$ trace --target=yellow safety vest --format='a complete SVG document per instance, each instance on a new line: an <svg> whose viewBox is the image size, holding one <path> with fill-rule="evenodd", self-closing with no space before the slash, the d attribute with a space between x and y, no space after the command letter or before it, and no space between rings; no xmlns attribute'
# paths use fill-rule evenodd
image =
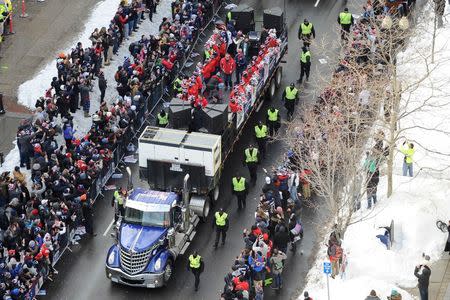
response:
<svg viewBox="0 0 450 300"><path fill-rule="evenodd" d="M233 190L237 192L240 192L245 190L245 178L243 177L238 181L236 177L233 177L232 181L233 185Z"/></svg>
<svg viewBox="0 0 450 300"><path fill-rule="evenodd" d="M301 32L303 35L307 35L311 34L313 25L314 24L310 23L307 25L303 23L301 25Z"/></svg>
<svg viewBox="0 0 450 300"><path fill-rule="evenodd" d="M302 51L300 58L300 59L302 63L306 63L308 62L307 60L308 56L310 59L311 55L309 50L305 52Z"/></svg>
<svg viewBox="0 0 450 300"><path fill-rule="evenodd" d="M123 205L123 198L118 191L115 191L114 193L114 197L116 200L118 204L119 205Z"/></svg>
<svg viewBox="0 0 450 300"><path fill-rule="evenodd" d="M343 25L347 25L351 24L351 22L352 14L348 12L342 12L339 14L340 24Z"/></svg>
<svg viewBox="0 0 450 300"><path fill-rule="evenodd" d="M157 117L158 119L158 124L161 125L167 125L169 121L168 120L168 116L167 112L164 116L161 116L161 113L158 113Z"/></svg>
<svg viewBox="0 0 450 300"><path fill-rule="evenodd" d="M415 149L413 148L409 148L409 147L407 148L401 148L400 150L405 156L405 161L408 165L409 164L413 163L413 156L415 152Z"/></svg>
<svg viewBox="0 0 450 300"><path fill-rule="evenodd" d="M255 130L256 138L265 138L267 135L267 127L268 126L264 125L260 128L257 124L257 126L255 126Z"/></svg>
<svg viewBox="0 0 450 300"><path fill-rule="evenodd" d="M5 18L5 16L3 16L3 13L7 11L7 9L5 5L0 4L0 22L2 22ZM0 33L0 42L1 40L1 35L4 33Z"/></svg>
<svg viewBox="0 0 450 300"><path fill-rule="evenodd" d="M222 213L222 215L221 216L219 212L216 212L215 215L216 221L216 225L219 226L224 226L226 225L227 213Z"/></svg>
<svg viewBox="0 0 450 300"><path fill-rule="evenodd" d="M202 256L198 255L194 258L194 256L192 255L189 256L190 268L192 269L196 269L200 268L201 262L201 257Z"/></svg>
<svg viewBox="0 0 450 300"><path fill-rule="evenodd" d="M227 14L227 17L228 21L231 21L232 17L232 14L230 10Z"/></svg>
<svg viewBox="0 0 450 300"><path fill-rule="evenodd" d="M285 96L287 100L294 100L296 98L298 90L295 87L292 89L288 86L285 91Z"/></svg>
<svg viewBox="0 0 450 300"><path fill-rule="evenodd" d="M245 148L246 161L245 161L246 163L253 162L257 162L258 160L258 149L254 148L247 148L246 150ZM252 152L249 151L252 150Z"/></svg>
<svg viewBox="0 0 450 300"><path fill-rule="evenodd" d="M173 88L175 91L182 92L182 86L181 88L182 80L180 78L176 78L174 81L173 86Z"/></svg>
<svg viewBox="0 0 450 300"><path fill-rule="evenodd" d="M271 121L277 121L278 119L278 111L279 113L278 109L276 109L272 112L269 108L268 113L268 120Z"/></svg>
<svg viewBox="0 0 450 300"><path fill-rule="evenodd" d="M205 56L205 59L209 59L211 55L210 51L209 50L205 50L204 52Z"/></svg>

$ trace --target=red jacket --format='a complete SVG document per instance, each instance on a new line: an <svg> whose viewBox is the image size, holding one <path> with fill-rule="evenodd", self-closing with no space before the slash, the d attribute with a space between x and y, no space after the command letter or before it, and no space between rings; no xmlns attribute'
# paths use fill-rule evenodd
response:
<svg viewBox="0 0 450 300"><path fill-rule="evenodd" d="M232 113L236 113L242 110L241 106L236 102L231 102L230 100L229 105L230 109Z"/></svg>
<svg viewBox="0 0 450 300"><path fill-rule="evenodd" d="M235 288L233 289L237 291L241 290L245 290L248 291L249 289L249 284L248 282L244 280L245 281L241 281L240 282L239 277L235 277L234 279L233 277L233 281Z"/></svg>
<svg viewBox="0 0 450 300"><path fill-rule="evenodd" d="M236 67L236 65L234 59L230 57L227 61L225 57L221 59L220 64L221 70L225 73L223 74L231 75L234 71Z"/></svg>

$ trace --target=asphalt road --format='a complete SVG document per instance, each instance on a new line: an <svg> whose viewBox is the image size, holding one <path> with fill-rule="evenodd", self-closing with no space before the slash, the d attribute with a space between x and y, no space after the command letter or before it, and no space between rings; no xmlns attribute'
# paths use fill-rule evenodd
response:
<svg viewBox="0 0 450 300"><path fill-rule="evenodd" d="M72 246L72 253L66 253L56 267L59 272L54 282L49 282L44 286L50 299L200 299L218 299L224 284L223 277L228 271L232 262L243 246L242 230L251 226L254 220L254 213L263 182L264 175L261 167L269 169L280 161L286 150L281 142L271 143L268 148L268 156L259 169L257 185L250 190L246 210L237 212L236 199L231 196L230 183L231 178L237 171L248 177L248 172L241 162L243 150L253 135L253 127L250 122L234 152L228 160L223 171L220 198L217 205L224 208L229 214L230 225L225 246L212 250L215 233L209 222L198 226L198 233L187 253L198 250L205 262L205 270L201 276L200 291L194 292L194 278L186 269L187 257L180 257L175 264L175 271L168 287L157 289L140 289L113 284L106 278L104 269L107 250L113 242L108 233L104 234L113 219L113 210L110 205L111 192L106 193L106 197L96 202L94 224L98 235L93 238L84 238L79 245ZM285 2L278 0L244 0L244 2L255 8L255 20L262 20L262 10L278 5L282 9L285 5L289 30L289 51L285 58L287 62L283 67L283 87L299 78L299 53L301 45L297 38L297 32L300 22L306 17L315 25L317 37L326 36L336 39L336 17L343 6L343 2L326 0L286 0ZM305 229L305 235L299 247L305 254L288 255L287 266L283 274L284 282L283 289L277 293L270 289L266 289L266 299L286 299L295 298L305 283L305 277L315 256L316 236L315 229L322 218L316 210L306 209L302 211L302 219ZM301 98L302 103L315 101L314 92L314 78L327 75L330 69L328 65L317 62L321 55L316 55L312 47L312 82L306 85ZM279 90L273 102L282 111L282 117L285 117L285 111L280 101L282 90ZM253 123L260 119L265 119L267 102L253 118Z"/></svg>

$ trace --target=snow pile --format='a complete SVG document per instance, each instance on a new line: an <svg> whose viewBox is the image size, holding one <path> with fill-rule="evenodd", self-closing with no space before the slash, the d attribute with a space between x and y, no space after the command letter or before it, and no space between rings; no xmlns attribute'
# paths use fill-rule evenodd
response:
<svg viewBox="0 0 450 300"><path fill-rule="evenodd" d="M132 42L140 39L141 35L158 34L158 29L163 17L171 17L171 0L162 0L157 8L157 14L153 14L153 22L148 21L148 15L139 26L138 32L134 34L120 46L118 53L109 66L104 66L103 70L108 83L105 100L109 103L113 103L117 98L116 84L114 79L114 75L117 67L123 63L125 57L130 55L128 48ZM50 86L51 78L57 75L56 62L52 61L32 79L26 82L19 87L19 102L24 105L33 109L36 101ZM114 15L120 2L119 0L110 1L106 0L97 5L88 20L83 32L79 38L73 40L70 45L75 45L79 40L85 45L90 45L89 37L93 30L98 27L107 26ZM75 138L82 138L89 130L92 124L92 120L84 117L81 109L74 114L74 129L76 129ZM15 141L13 141L14 147L5 157L5 162L0 169L0 173L6 171L12 171L14 167L20 165L20 160L19 151ZM98 88L98 80L93 82L94 88L91 94L91 105L90 112L92 113L99 109L100 101L100 92ZM57 140L61 145L65 142L60 135ZM70 47L63 51L56 52L70 52ZM60 117L55 122L61 123Z"/></svg>
<svg viewBox="0 0 450 300"><path fill-rule="evenodd" d="M66 45L61 45L61 50L57 51L49 63L36 75L31 79L20 85L18 91L18 102L23 105L34 110L36 100L43 95L50 86L51 81L54 76L57 76L56 61L57 54L62 52L66 53L70 53L73 46L74 48L78 41L82 42L84 47L92 44L89 38L95 28L107 27L114 16L121 1L122 0L106 0L97 4L93 9L91 14L84 24L84 27L80 28L80 34Z"/></svg>
<svg viewBox="0 0 450 300"><path fill-rule="evenodd" d="M443 251L447 235L436 228L436 220L447 221L450 214L450 206L448 202L450 195L450 140L447 133L450 132L450 124L447 120L450 110L450 88L447 83L450 66L450 49L446 43L450 39L449 24L445 21L444 28L438 30L436 38L435 64L431 64L431 48L432 32L427 32L425 28L433 28L434 15L428 6L423 26L410 41L407 50L399 55L398 72L402 82L402 88L408 87L402 98L401 109L404 113L399 125L402 137L415 144L416 152L414 156L415 178L401 177L403 157L399 152L395 161L394 192L391 198L386 199L387 177L381 177L378 189L379 201L373 210L366 210L367 204L365 198L362 203L363 209L354 216L354 220L364 219L349 226L343 239L343 248L348 258L346 273L343 278L330 279L330 289L331 299L364 299L373 288L381 299L386 299L393 288L401 293L404 299L414 299L408 293L400 288L416 288L417 280L413 273L416 265L422 263L422 253L429 255L432 263L438 260ZM323 262L328 260L326 253L326 247L322 247L315 263L308 275L308 282L305 288L313 299L327 299L326 277L323 273ZM394 243L390 251L375 236L383 233L379 226L389 226L394 219Z"/></svg>

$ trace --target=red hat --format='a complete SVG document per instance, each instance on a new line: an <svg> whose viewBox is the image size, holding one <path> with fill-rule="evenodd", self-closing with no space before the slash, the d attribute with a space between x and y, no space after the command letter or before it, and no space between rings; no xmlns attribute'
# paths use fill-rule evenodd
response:
<svg viewBox="0 0 450 300"><path fill-rule="evenodd" d="M39 215L39 213L38 209L33 209L31 212L31 214L35 216Z"/></svg>
<svg viewBox="0 0 450 300"><path fill-rule="evenodd" d="M72 155L69 151L68 154L67 152L65 156L68 158L71 158L72 156Z"/></svg>
<svg viewBox="0 0 450 300"><path fill-rule="evenodd" d="M12 249L8 251L8 255L10 256L14 256L16 252L14 249Z"/></svg>
<svg viewBox="0 0 450 300"><path fill-rule="evenodd" d="M80 197L80 201L86 201L87 199L87 195L86 194L82 194Z"/></svg>

